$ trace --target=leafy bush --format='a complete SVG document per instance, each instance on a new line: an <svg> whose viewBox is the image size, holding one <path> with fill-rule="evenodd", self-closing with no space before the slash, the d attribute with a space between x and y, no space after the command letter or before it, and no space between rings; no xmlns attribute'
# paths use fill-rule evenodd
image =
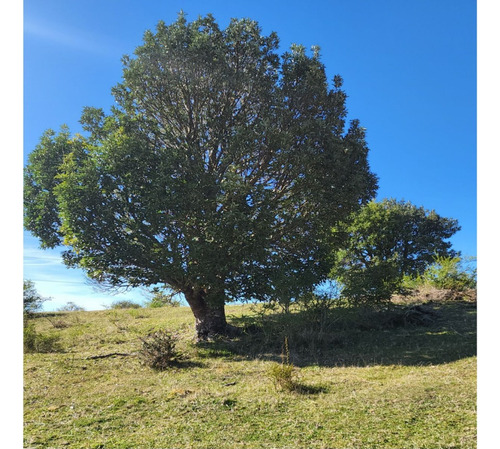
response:
<svg viewBox="0 0 500 449"><path fill-rule="evenodd" d="M70 326L70 324L65 321L61 319L53 319L48 316L45 316L46 319L50 322L53 327L57 329L61 329L66 328Z"/></svg>
<svg viewBox="0 0 500 449"><path fill-rule="evenodd" d="M440 289L445 289L459 291L464 291L470 289L475 289L477 285L477 269L467 264L467 261L459 257L441 257L437 256L433 264L429 265L422 275L414 278L405 277L404 282L404 286L409 289L415 289L424 286L431 286Z"/></svg>
<svg viewBox="0 0 500 449"><path fill-rule="evenodd" d="M73 302L69 302L56 310L63 312L68 312L82 311L86 310L82 307L78 305Z"/></svg>
<svg viewBox="0 0 500 449"><path fill-rule="evenodd" d="M179 300L174 299L175 293L166 293L159 288L157 286L151 290L153 296L150 300L146 302L146 307L152 308L169 307L179 307L181 303Z"/></svg>
<svg viewBox="0 0 500 449"><path fill-rule="evenodd" d="M277 390L292 391L296 390L295 373L293 364L277 363L273 363L267 371L268 376L272 379Z"/></svg>
<svg viewBox="0 0 500 449"><path fill-rule="evenodd" d="M46 353L57 352L61 351L61 348L58 335L53 335L43 334L36 331L33 323L25 323L24 330L24 351L27 353Z"/></svg>
<svg viewBox="0 0 500 449"><path fill-rule="evenodd" d="M176 349L176 344L179 338L167 331L161 330L150 334L145 339L141 339L143 343L142 349L139 352L139 357L145 365L157 370L164 370L179 363L183 358L182 354Z"/></svg>
<svg viewBox="0 0 500 449"><path fill-rule="evenodd" d="M327 293L320 293L308 292L300 296L295 302L299 311L302 311L314 315L321 314L341 305L342 301L340 297L340 293L337 289L336 291L330 291Z"/></svg>
<svg viewBox="0 0 500 449"><path fill-rule="evenodd" d="M41 310L43 302L47 301L49 299L43 297L36 291L34 282L30 280L23 280L23 297L24 313L31 313L36 312Z"/></svg>
<svg viewBox="0 0 500 449"><path fill-rule="evenodd" d="M288 338L285 336L282 354L282 363L273 363L267 372L268 376L272 379L277 390L292 391L297 390L298 386L295 377L295 366L290 362L288 342Z"/></svg>
<svg viewBox="0 0 500 449"><path fill-rule="evenodd" d="M141 305L130 300L120 300L112 303L110 307L113 309L137 309L142 307Z"/></svg>

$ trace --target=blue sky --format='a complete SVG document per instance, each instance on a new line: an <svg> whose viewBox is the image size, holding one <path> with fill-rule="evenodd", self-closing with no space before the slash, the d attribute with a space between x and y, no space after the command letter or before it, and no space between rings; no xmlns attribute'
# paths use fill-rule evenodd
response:
<svg viewBox="0 0 500 449"><path fill-rule="evenodd" d="M378 199L389 197L407 200L445 216L458 219L463 229L451 239L455 249L468 256L476 256L476 2L471 0L421 0L414 2L395 0L252 1L140 1L110 0L104 1L24 0L24 163L44 130L67 124L72 132L81 132L78 120L84 106L101 107L108 111L113 102L110 90L121 78L121 56L132 52L140 44L145 30L154 28L158 21L173 22L181 9L187 13L189 21L211 11L221 26L225 26L231 17L249 17L258 21L266 35L275 30L280 38L282 52L295 42L309 47L319 44L329 79L339 73L343 78L350 118L358 118L366 129L372 169L379 177ZM68 270L60 263L59 250L39 251L37 239L24 232L24 278L34 280L39 293L53 298L44 308L52 311L70 300L92 311L119 298L96 292L85 281L85 276L79 270ZM127 298L144 301L143 292L128 292Z"/></svg>

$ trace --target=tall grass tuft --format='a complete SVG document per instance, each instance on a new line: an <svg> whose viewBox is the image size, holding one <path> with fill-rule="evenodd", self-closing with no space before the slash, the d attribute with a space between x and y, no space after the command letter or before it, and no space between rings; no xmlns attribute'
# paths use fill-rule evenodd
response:
<svg viewBox="0 0 500 449"><path fill-rule="evenodd" d="M33 323L25 323L23 334L24 351L27 353L44 353L61 352L62 348L60 344L60 339L58 335L50 335L37 332Z"/></svg>
<svg viewBox="0 0 500 449"><path fill-rule="evenodd" d="M273 380L276 390L289 391L289 392L297 390L296 375L295 367L290 361L290 355L288 343L288 337L285 336L282 354L281 353L282 360L281 364L277 363L273 363L267 372L268 376Z"/></svg>

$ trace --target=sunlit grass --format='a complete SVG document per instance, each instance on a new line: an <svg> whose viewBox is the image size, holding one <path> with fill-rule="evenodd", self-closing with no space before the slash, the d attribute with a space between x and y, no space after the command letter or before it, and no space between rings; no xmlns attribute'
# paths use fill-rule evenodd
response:
<svg viewBox="0 0 500 449"><path fill-rule="evenodd" d="M291 316L269 315L260 318L247 306L228 306L228 313L233 323L252 322L262 326L260 333L245 335L237 341L218 341L199 344L194 343L194 324L188 308L139 309L140 315L127 310L113 310L59 314L47 317L64 321L68 326L56 327L42 315L34 319L37 332L59 336L63 352L25 354L25 447L122 448L359 448L475 448L476 420L475 309L466 303L436 304L440 317L433 326L411 326L392 329L359 329L346 325L347 311L337 311L342 318L326 337L317 338L314 352L303 340L300 322L308 324L299 313ZM142 347L140 338L158 329L167 329L179 337L178 349L185 355L186 363L160 372L143 365L135 354ZM269 369L281 360L283 342L280 336L289 333L290 357L296 370L294 381L302 387L288 391L277 389L269 375ZM92 358L114 353L131 355Z"/></svg>

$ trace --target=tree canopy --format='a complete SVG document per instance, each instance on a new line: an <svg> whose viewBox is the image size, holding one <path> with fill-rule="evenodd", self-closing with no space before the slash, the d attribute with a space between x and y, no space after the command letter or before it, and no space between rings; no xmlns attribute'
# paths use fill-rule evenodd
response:
<svg viewBox="0 0 500 449"><path fill-rule="evenodd" d="M340 76L335 76L330 87L317 47L309 56L303 46L295 45L281 56L277 53L279 41L275 33L263 37L256 21L235 18L222 30L210 14L188 23L182 13L171 26L159 21L155 32L148 31L133 56L123 58L123 79L112 91L117 104L109 114L98 108L85 107L80 121L85 133L72 136L65 127L60 133L48 130L30 156L25 172L25 227L40 239L42 247L65 246L64 263L70 267L81 267L91 279L111 287L165 285L184 294L195 315L199 335L225 331L224 302L251 298L265 300L281 295L294 297L326 277L330 229L372 198L377 188L377 178L369 169L364 131L354 119L346 126L346 97Z"/></svg>
<svg viewBox="0 0 500 449"><path fill-rule="evenodd" d="M336 243L332 252L333 264L331 276L344 285L344 295L354 300L375 301L389 299L401 284L404 276L414 277L423 274L427 267L435 261L436 257L444 258L457 256L448 239L460 229L457 220L440 216L435 211L416 206L409 202L385 199L379 202L373 201L364 206L345 223L333 228L333 236Z"/></svg>

